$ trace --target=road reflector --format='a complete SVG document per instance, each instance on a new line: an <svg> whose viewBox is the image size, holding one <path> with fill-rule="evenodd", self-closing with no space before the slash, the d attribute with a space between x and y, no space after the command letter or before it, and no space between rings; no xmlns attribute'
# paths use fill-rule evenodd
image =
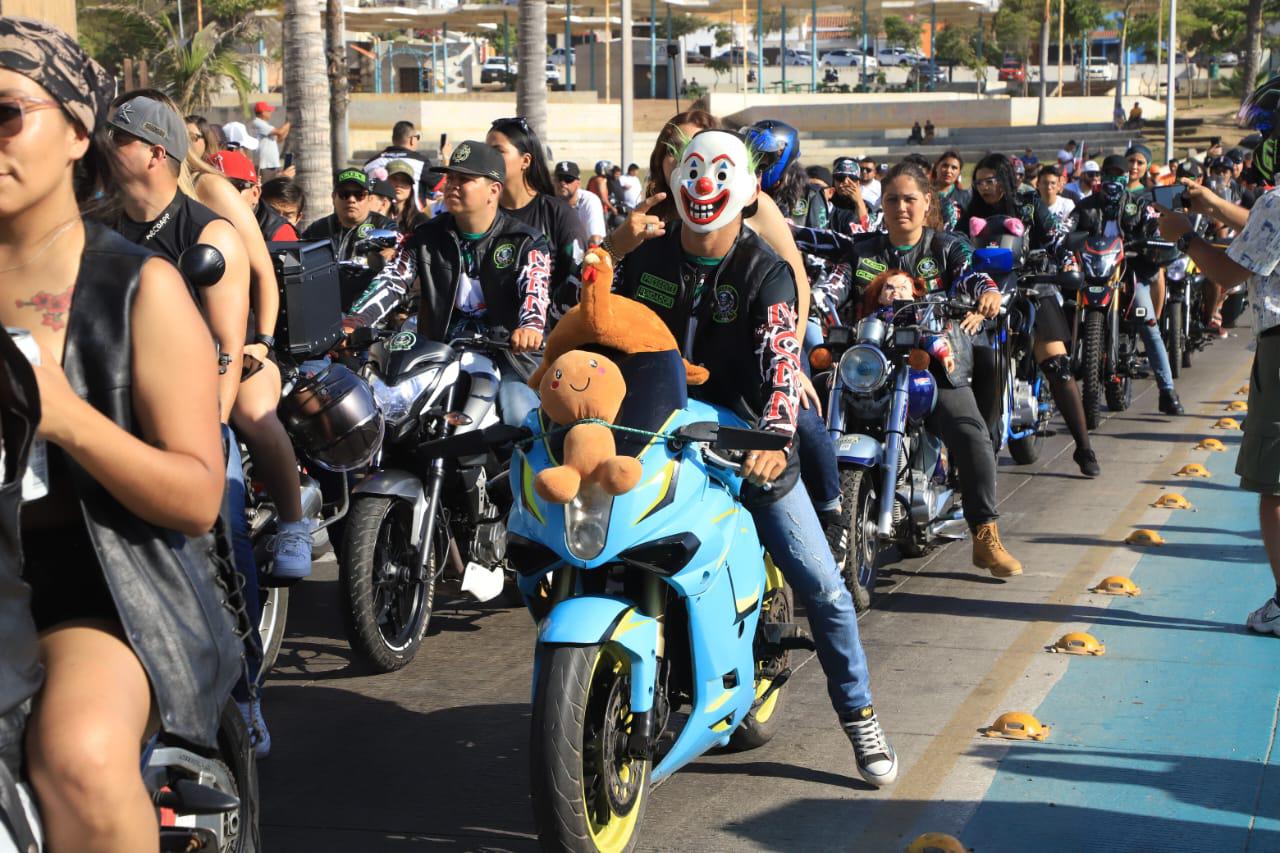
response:
<svg viewBox="0 0 1280 853"><path fill-rule="evenodd" d="M1225 452L1227 447L1219 440L1215 438L1204 438L1197 444L1196 449L1208 450L1216 452Z"/></svg>
<svg viewBox="0 0 1280 853"><path fill-rule="evenodd" d="M1148 529L1136 529L1127 536L1125 540L1126 544L1158 546L1165 544L1165 541L1156 531Z"/></svg>
<svg viewBox="0 0 1280 853"><path fill-rule="evenodd" d="M1245 395L1249 393L1249 386L1246 382L1246 384L1240 387L1235 393L1239 395Z"/></svg>
<svg viewBox="0 0 1280 853"><path fill-rule="evenodd" d="M1105 654L1105 645L1092 635L1084 632L1072 632L1061 637L1053 646L1049 647L1049 651L1057 653L1093 656L1101 656Z"/></svg>
<svg viewBox="0 0 1280 853"><path fill-rule="evenodd" d="M1236 419L1228 417L1222 417L1213 426L1214 429L1232 430L1240 428L1240 423Z"/></svg>
<svg viewBox="0 0 1280 853"><path fill-rule="evenodd" d="M1248 403L1244 401L1235 400L1237 401L1232 401L1226 406L1227 411L1238 412L1248 412Z"/></svg>
<svg viewBox="0 0 1280 853"><path fill-rule="evenodd" d="M1177 509L1192 509L1192 505L1189 502L1183 495L1176 493L1165 493L1152 505L1158 508Z"/></svg>
<svg viewBox="0 0 1280 853"><path fill-rule="evenodd" d="M955 837L944 833L934 832L927 832L916 838L906 849L906 853L967 853L966 847Z"/></svg>
<svg viewBox="0 0 1280 853"><path fill-rule="evenodd" d="M1031 740L1042 741L1046 739L1050 732L1050 727L1043 724L1031 714L1023 712L1007 712L999 716L994 723L984 731L985 736L1017 740Z"/></svg>
<svg viewBox="0 0 1280 853"><path fill-rule="evenodd" d="M1210 478L1211 475L1204 465L1197 463L1190 463L1182 467L1175 475L1181 477L1189 477Z"/></svg>
<svg viewBox="0 0 1280 853"><path fill-rule="evenodd" d="M1099 593L1114 595L1127 595L1133 597L1141 596L1141 589L1135 585L1130 578L1122 576L1109 576L1098 583L1091 591Z"/></svg>

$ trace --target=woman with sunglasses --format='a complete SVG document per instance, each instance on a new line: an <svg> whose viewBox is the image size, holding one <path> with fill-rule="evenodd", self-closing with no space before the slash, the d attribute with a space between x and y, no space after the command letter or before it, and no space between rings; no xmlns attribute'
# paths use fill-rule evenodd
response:
<svg viewBox="0 0 1280 853"><path fill-rule="evenodd" d="M179 273L167 262L81 214L78 208L100 190L104 159L94 136L107 110L111 80L67 35L42 22L0 17L0 153L5 163L0 208L0 322L29 329L42 352L36 368L42 412L37 432L49 443L47 492L22 512L24 558L46 677L27 731L27 769L38 800L50 851L138 851L159 849L157 816L139 773L139 748L159 724L177 737L212 749L220 712L238 674L240 649L216 574L210 531L221 506L225 474L218 420L218 372L213 341Z"/></svg>
<svg viewBox="0 0 1280 853"><path fill-rule="evenodd" d="M974 174L975 195L968 208L966 218L1004 216L1018 219L1025 228L1027 249L1044 249L1061 269L1075 269L1075 258L1064 244L1071 224L1059 221L1034 190L1028 192L1016 187L1013 169L1008 157L991 153L978 162ZM1073 458L1084 476L1092 478L1100 476L1100 466L1091 445L1081 393L1073 374L1066 344L1071 338L1070 326L1056 295L1037 298L1033 350L1035 359L1050 386L1054 400L1075 441L1076 447ZM994 429L999 429L1000 400L995 399L1000 389L989 389L984 408ZM987 347L975 347L977 354L993 359L994 353Z"/></svg>
<svg viewBox="0 0 1280 853"><path fill-rule="evenodd" d="M575 212L558 196L546 159L545 148L532 128L522 116L494 121L484 141L500 153L505 163L507 179L503 185L500 206L507 214L546 237L552 249L552 269L551 286L553 315L557 317L556 305L575 303L577 298L577 269L587 248L589 236Z"/></svg>

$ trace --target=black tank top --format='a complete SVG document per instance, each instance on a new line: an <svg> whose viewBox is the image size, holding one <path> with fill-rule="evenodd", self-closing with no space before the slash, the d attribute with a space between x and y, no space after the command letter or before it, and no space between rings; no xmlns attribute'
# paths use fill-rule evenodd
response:
<svg viewBox="0 0 1280 853"><path fill-rule="evenodd" d="M176 264L183 251L198 243L201 234L207 225L223 218L179 190L166 208L154 219L148 222L138 223L122 214L115 229L131 242L160 254Z"/></svg>

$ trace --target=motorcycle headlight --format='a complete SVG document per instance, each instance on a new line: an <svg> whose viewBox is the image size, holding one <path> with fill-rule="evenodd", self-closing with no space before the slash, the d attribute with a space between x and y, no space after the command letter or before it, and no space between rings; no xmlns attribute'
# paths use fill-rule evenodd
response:
<svg viewBox="0 0 1280 853"><path fill-rule="evenodd" d="M596 558L603 550L606 543L613 502L613 498L597 486L592 485L583 489L567 506L565 512L565 533L567 549L575 558L586 561Z"/></svg>
<svg viewBox="0 0 1280 853"><path fill-rule="evenodd" d="M389 425L398 426L411 414L415 401L433 385L439 375L441 367L432 367L404 378L394 384L387 384L376 372L370 371L368 378L375 400Z"/></svg>
<svg viewBox="0 0 1280 853"><path fill-rule="evenodd" d="M865 345L858 345L848 350L841 359L838 370L842 385L848 390L859 393L867 393L877 390L886 382L890 371L890 367L887 357L876 347Z"/></svg>

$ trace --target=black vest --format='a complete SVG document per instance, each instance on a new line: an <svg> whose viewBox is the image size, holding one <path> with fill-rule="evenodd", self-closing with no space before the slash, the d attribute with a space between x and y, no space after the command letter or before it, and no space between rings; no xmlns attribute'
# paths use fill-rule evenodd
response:
<svg viewBox="0 0 1280 853"><path fill-rule="evenodd" d="M194 538L152 525L129 512L68 455L68 461L88 533L94 545L125 634L148 675L165 733L200 746L215 747L220 712L242 670L241 652L222 579L230 576L210 534ZM91 405L127 431L141 437L132 407L131 312L143 264L152 254L93 221L86 221L86 241L68 322L63 367L72 388Z"/></svg>

